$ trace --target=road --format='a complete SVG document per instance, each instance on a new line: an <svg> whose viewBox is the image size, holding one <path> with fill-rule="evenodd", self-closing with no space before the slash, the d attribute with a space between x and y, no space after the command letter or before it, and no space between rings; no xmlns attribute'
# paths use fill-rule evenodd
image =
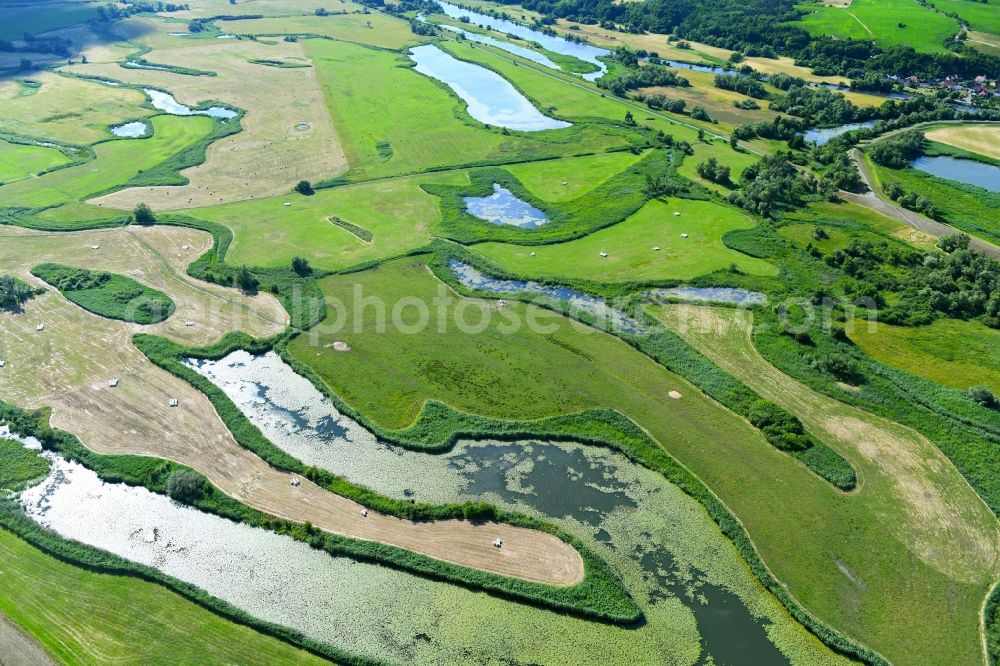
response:
<svg viewBox="0 0 1000 666"><path fill-rule="evenodd" d="M901 208L886 200L878 193L880 189L874 183L874 178L867 164L860 156L860 151L856 147L849 153L870 191L864 194L856 194L844 191L838 192L838 196L847 201L863 206L904 223L928 234L938 237L958 232L959 230L915 212ZM1000 247L986 241L973 237L970 242L969 248L1000 260Z"/></svg>

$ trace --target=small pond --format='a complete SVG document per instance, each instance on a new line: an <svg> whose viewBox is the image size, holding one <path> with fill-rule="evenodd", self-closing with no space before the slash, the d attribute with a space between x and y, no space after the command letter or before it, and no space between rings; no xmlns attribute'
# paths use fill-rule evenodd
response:
<svg viewBox="0 0 1000 666"><path fill-rule="evenodd" d="M714 287L702 288L682 286L680 287L657 289L650 291L649 295L654 298L676 299L689 301L742 304L752 305L766 303L766 296L762 293L736 288L728 288Z"/></svg>
<svg viewBox="0 0 1000 666"><path fill-rule="evenodd" d="M937 177L983 188L992 192L1000 192L1000 167L973 160L956 158L948 156L921 156L910 163L911 167Z"/></svg>
<svg viewBox="0 0 1000 666"><path fill-rule="evenodd" d="M483 123L523 131L537 131L570 127L569 123L546 116L539 111L505 79L489 69L457 59L433 45L425 45L410 49L411 56L416 63L416 71L445 83L461 98L467 103L469 115Z"/></svg>
<svg viewBox="0 0 1000 666"><path fill-rule="evenodd" d="M497 184L493 184L494 193L484 197L465 197L466 210L470 214L493 224L517 226L523 228L535 228L546 223L548 219L544 212L517 197L511 192Z"/></svg>
<svg viewBox="0 0 1000 666"><path fill-rule="evenodd" d="M556 70L561 68L543 54L532 49L520 46L507 41L498 39L445 24L440 24L439 27L457 33L462 34L465 39L478 43L489 45L499 49Z"/></svg>
<svg viewBox="0 0 1000 666"><path fill-rule="evenodd" d="M560 308L555 308L571 316L585 314L597 321L599 325L617 333L638 334L643 327L640 322L628 316L600 298L571 289L567 287L542 284L538 282L495 278L484 274L468 264L452 259L449 266L461 284L467 288L490 292L497 295L536 294L550 306L553 300Z"/></svg>
<svg viewBox="0 0 1000 666"><path fill-rule="evenodd" d="M117 137L126 138L139 138L144 137L148 134L149 127L146 122L137 121L115 126L110 128L111 133Z"/></svg>
<svg viewBox="0 0 1000 666"><path fill-rule="evenodd" d="M669 60L663 61L671 67L701 72L721 74L737 74L737 71L719 66L703 65L681 61Z"/></svg>
<svg viewBox="0 0 1000 666"><path fill-rule="evenodd" d="M169 93L149 88L142 89L149 98L153 107L172 115L184 116L197 115L204 115L224 120L236 117L238 114L235 110L223 107L210 107L206 109L194 109L180 103Z"/></svg>
<svg viewBox="0 0 1000 666"><path fill-rule="evenodd" d="M830 128L816 128L808 130L802 134L806 142L812 142L818 145L823 145L835 137L850 131L872 127L876 124L875 120L856 123L851 123L836 127Z"/></svg>
<svg viewBox="0 0 1000 666"><path fill-rule="evenodd" d="M589 44L572 41L559 36L548 35L544 33L508 20L496 18L487 15L462 8L446 2L438 2L446 16L456 19L467 17L474 25L485 26L504 34L510 34L539 44L548 51L574 57L597 66L600 70L582 75L586 80L595 80L605 73L606 65L597 58L610 55L610 51Z"/></svg>

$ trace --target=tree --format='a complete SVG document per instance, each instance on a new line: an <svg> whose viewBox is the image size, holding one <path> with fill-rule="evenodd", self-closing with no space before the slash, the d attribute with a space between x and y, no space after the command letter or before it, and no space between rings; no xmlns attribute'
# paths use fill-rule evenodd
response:
<svg viewBox="0 0 1000 666"><path fill-rule="evenodd" d="M205 481L202 476L190 469L178 469L171 473L167 480L166 486L167 494L172 498L180 502L191 504L205 496L208 489Z"/></svg>
<svg viewBox="0 0 1000 666"><path fill-rule="evenodd" d="M236 280L237 284L244 293L251 294L256 293L259 286L259 281L249 270L244 264L238 271Z"/></svg>
<svg viewBox="0 0 1000 666"><path fill-rule="evenodd" d="M295 273L301 276L312 274L312 269L306 259L301 257L294 257L292 261L292 268Z"/></svg>
<svg viewBox="0 0 1000 666"><path fill-rule="evenodd" d="M323 17L328 16L328 11L324 8L320 7L322 8L317 8L314 12L316 16Z"/></svg>
<svg viewBox="0 0 1000 666"><path fill-rule="evenodd" d="M313 188L311 184L308 180L301 180L295 185L295 190L299 193L306 196L310 196L315 193Z"/></svg>
<svg viewBox="0 0 1000 666"><path fill-rule="evenodd" d="M976 386L968 390L968 395L970 399L984 407L993 408L1000 406L1000 403L990 389L984 386Z"/></svg>
<svg viewBox="0 0 1000 666"><path fill-rule="evenodd" d="M6 310L15 311L19 310L21 305L29 299L35 292L30 286L19 280L10 276L2 275L0 278L0 310Z"/></svg>
<svg viewBox="0 0 1000 666"><path fill-rule="evenodd" d="M949 254L959 250L964 250L968 248L971 239L967 234L963 233L945 235L940 238L937 245L940 249Z"/></svg>
<svg viewBox="0 0 1000 666"><path fill-rule="evenodd" d="M140 203L136 205L133 214L134 221L138 224L145 226L153 225L155 222L155 216L150 207L144 203Z"/></svg>
<svg viewBox="0 0 1000 666"><path fill-rule="evenodd" d="M636 125L632 112L628 109L625 114L624 121L627 125Z"/></svg>

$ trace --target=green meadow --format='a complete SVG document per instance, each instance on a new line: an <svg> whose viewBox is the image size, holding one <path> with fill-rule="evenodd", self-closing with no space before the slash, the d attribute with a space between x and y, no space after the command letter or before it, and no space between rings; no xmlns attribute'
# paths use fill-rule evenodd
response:
<svg viewBox="0 0 1000 666"><path fill-rule="evenodd" d="M457 186L469 183L465 170L383 180L319 190L312 196L292 195L247 201L190 211L194 216L224 224L234 232L234 239L227 256L230 263L267 267L288 267L295 256L306 257L316 267L334 270L395 256L422 246L430 240L434 225L441 217L437 198L423 191L419 185L429 183ZM333 215L370 233L373 240L367 242L329 220Z"/></svg>
<svg viewBox="0 0 1000 666"><path fill-rule="evenodd" d="M871 330L865 323L859 323L848 331L851 339L867 354L885 364L945 385L964 390L977 385L987 386L996 394L1000 394L1000 331L988 327L979 322L950 319L940 319L929 325L916 327L903 327L880 323Z"/></svg>
<svg viewBox="0 0 1000 666"><path fill-rule="evenodd" d="M1000 35L1000 4L995 0L989 0L985 2L978 2L971 0L930 0L932 5L944 12L952 12L956 14L969 24L970 30Z"/></svg>
<svg viewBox="0 0 1000 666"><path fill-rule="evenodd" d="M852 0L848 8L804 4L799 7L811 12L801 20L802 27L812 34L871 41L884 48L899 45L910 46L921 52L946 52L944 41L960 31L956 21L910 0Z"/></svg>
<svg viewBox="0 0 1000 666"><path fill-rule="evenodd" d="M191 116L185 117L163 115L152 118L153 136L142 139L120 139L103 142L94 147L96 157L81 164L54 171L37 178L19 181L0 188L0 197L6 205L40 208L84 199L122 185L143 171L158 165L187 147L197 143L212 131L213 120L205 116Z"/></svg>
<svg viewBox="0 0 1000 666"><path fill-rule="evenodd" d="M526 189L537 198L550 202L565 202L575 199L628 168L639 160L641 156L627 151L611 152L573 158L540 161L504 166L505 170L515 176Z"/></svg>
<svg viewBox="0 0 1000 666"><path fill-rule="evenodd" d="M485 243L474 246L474 250L511 272L534 277L576 279L610 282L637 280L686 280L734 265L742 272L757 275L777 275L777 268L766 261L748 256L726 247L723 241L724 234L732 230L752 228L754 221L737 209L712 202L672 198L667 201L653 200L623 222L572 241L552 245L528 246L494 243Z"/></svg>
<svg viewBox="0 0 1000 666"><path fill-rule="evenodd" d="M6 183L22 179L46 170L59 166L68 162L69 158L57 149L42 146L13 143L0 140L0 183Z"/></svg>
<svg viewBox="0 0 1000 666"><path fill-rule="evenodd" d="M759 156L743 150L737 152L725 142L719 141L699 142L693 145L694 155L686 156L678 171L682 176L718 193L724 195L731 190L727 187L701 178L697 173L697 166L713 157L721 164L730 167L731 181L737 184L744 169L758 160Z"/></svg>
<svg viewBox="0 0 1000 666"><path fill-rule="evenodd" d="M260 663L323 664L328 662L280 641L224 619L212 612L158 585L134 578L95 573L67 564L38 550L7 531L0 529L0 610L27 630L57 658L66 663L93 665L110 663L129 664L167 664L188 663L211 664Z"/></svg>

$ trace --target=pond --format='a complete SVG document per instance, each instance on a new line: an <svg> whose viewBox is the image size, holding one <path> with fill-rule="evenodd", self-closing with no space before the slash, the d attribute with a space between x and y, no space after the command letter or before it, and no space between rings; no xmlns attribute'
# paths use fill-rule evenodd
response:
<svg viewBox="0 0 1000 666"><path fill-rule="evenodd" d="M659 624L657 612L671 604L688 609L700 634L703 654L711 654L716 663L789 663L768 639L766 618L755 617L737 594L719 578L710 561L698 563L689 559L692 555L680 542L698 539L683 527L687 519L685 511L671 504L680 491L659 476L632 463L622 455L600 447L530 440L513 442L461 441L445 455L428 455L385 444L338 411L331 401L272 352L258 357L239 350L218 361L190 360L186 362L220 388L266 437L293 456L389 496L436 503L463 500L486 500L545 517L580 535L591 536L618 559L620 565L638 574L632 590L637 599L648 599L647 615L652 626Z"/></svg>
<svg viewBox="0 0 1000 666"><path fill-rule="evenodd" d="M216 106L197 110L180 103L169 93L151 88L143 88L144 93L149 97L153 107L172 115L184 116L197 115L204 115L224 120L236 117L238 113L232 109Z"/></svg>
<svg viewBox="0 0 1000 666"><path fill-rule="evenodd" d="M873 127L877 121L871 120L866 122L851 123L836 127L830 128L816 128L808 130L802 134L806 142L812 142L818 145L823 145L835 137L850 131Z"/></svg>
<svg viewBox="0 0 1000 666"><path fill-rule="evenodd" d="M582 75L586 80L595 80L605 73L607 67L597 57L610 55L610 51L585 43L575 42L559 36L549 35L512 21L497 18L462 8L446 2L438 2L445 14L454 19L466 17L475 25L485 26L504 34L510 34L537 43L543 48L552 52L574 57L580 60L591 63L599 68L597 71Z"/></svg>
<svg viewBox="0 0 1000 666"><path fill-rule="evenodd" d="M539 296L544 304L552 306L554 300L558 310L574 318L584 315L596 321L598 326L619 333L637 334L644 328L640 322L628 316L600 298L567 287L543 284L539 282L496 278L484 274L475 268L452 258L449 263L449 267L462 285L466 288L490 292L499 295L532 294Z"/></svg>
<svg viewBox="0 0 1000 666"><path fill-rule="evenodd" d="M464 38L474 42L489 45L499 49L513 54L555 70L561 69L556 64L543 54L532 49L520 46L507 41L492 38L488 36L473 32L464 30L457 27L445 24L440 24L439 27L457 33L462 34Z"/></svg>
<svg viewBox="0 0 1000 666"><path fill-rule="evenodd" d="M742 304L762 304L766 302L766 296L762 293L736 288L729 288L713 287L703 288L682 286L671 288L656 289L649 292L650 296L654 298L676 299L689 301Z"/></svg>
<svg viewBox="0 0 1000 666"><path fill-rule="evenodd" d="M462 99L467 103L469 115L483 123L523 131L538 131L570 127L569 123L546 116L539 111L505 79L489 69L457 59L432 44L411 48L410 54L416 65L416 71L445 83Z"/></svg>
<svg viewBox="0 0 1000 666"><path fill-rule="evenodd" d="M973 160L956 158L948 156L921 156L910 163L911 167L937 177L983 188L992 192L1000 192L1000 167Z"/></svg>
<svg viewBox="0 0 1000 666"><path fill-rule="evenodd" d="M470 214L493 224L517 226L523 228L535 228L546 223L548 219L544 212L517 197L511 192L497 184L493 183L494 194L483 197L465 197L466 210Z"/></svg>
<svg viewBox="0 0 1000 666"><path fill-rule="evenodd" d="M703 65L681 61L669 60L663 61L671 67L701 72L721 74L737 74L738 71L719 66Z"/></svg>
<svg viewBox="0 0 1000 666"><path fill-rule="evenodd" d="M145 122L137 121L115 126L110 128L111 133L117 137L126 138L139 138L144 137L148 134L149 127Z"/></svg>

